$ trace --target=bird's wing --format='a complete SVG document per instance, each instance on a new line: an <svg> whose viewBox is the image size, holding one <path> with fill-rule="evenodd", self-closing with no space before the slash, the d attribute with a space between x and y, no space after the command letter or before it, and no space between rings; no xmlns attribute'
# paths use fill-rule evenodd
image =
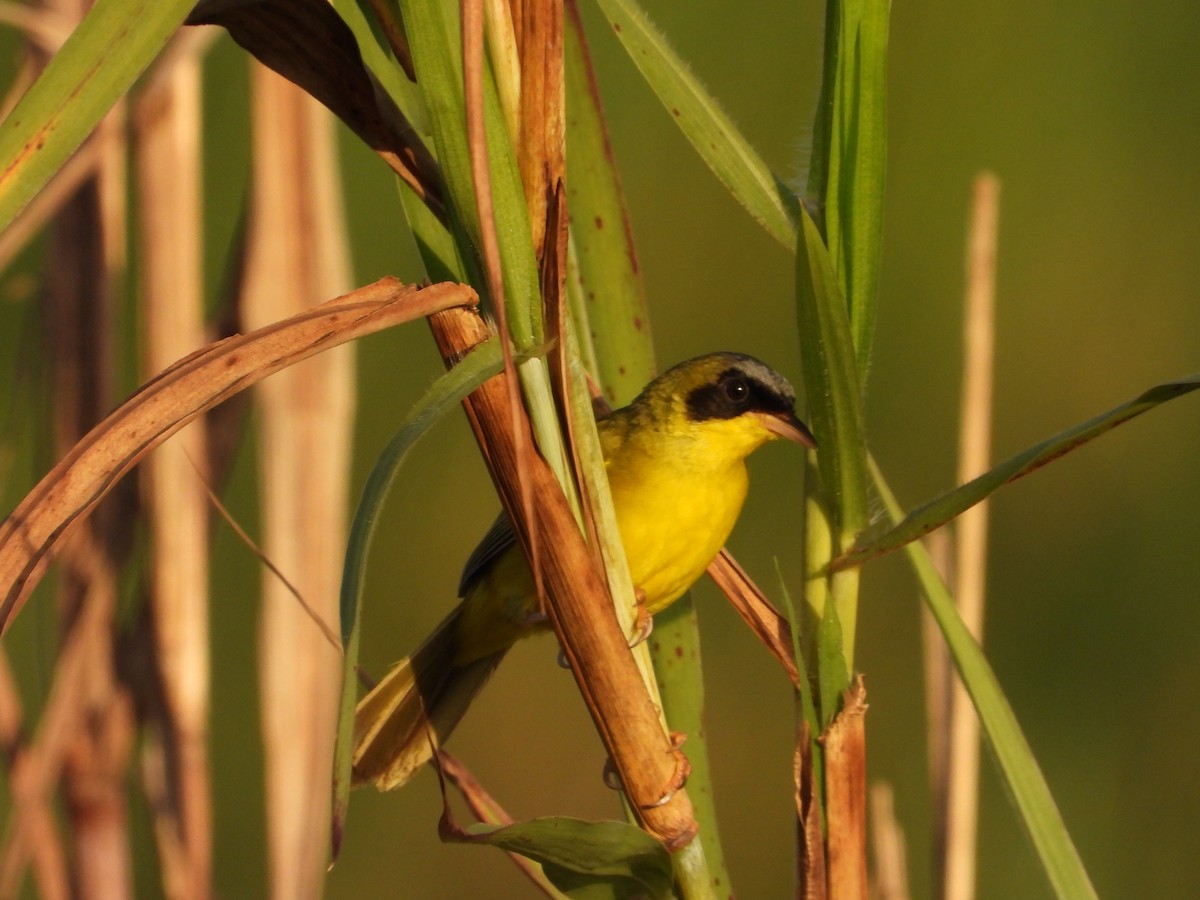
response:
<svg viewBox="0 0 1200 900"><path fill-rule="evenodd" d="M509 549L517 540L507 515L502 509L495 521L465 563L458 587L458 596L463 596L476 578L497 558ZM624 410L602 416L597 422L604 458L610 462L628 433L630 421Z"/></svg>
<svg viewBox="0 0 1200 900"><path fill-rule="evenodd" d="M465 563L458 588L458 596L463 596L476 577L482 572L497 558L510 548L517 540L507 515L502 509L494 522Z"/></svg>

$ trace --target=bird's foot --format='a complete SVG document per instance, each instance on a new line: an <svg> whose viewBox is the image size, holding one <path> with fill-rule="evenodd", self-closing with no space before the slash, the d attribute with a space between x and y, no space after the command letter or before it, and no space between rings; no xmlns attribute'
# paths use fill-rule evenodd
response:
<svg viewBox="0 0 1200 900"><path fill-rule="evenodd" d="M629 642L630 649L637 647L649 637L653 630L653 618L647 608L645 594L642 589L638 588L635 591L636 602L635 606L636 616L636 627L634 633Z"/></svg>
<svg viewBox="0 0 1200 900"><path fill-rule="evenodd" d="M642 808L657 808L665 805L671 801L679 790L685 786L691 771L690 762L680 748L686 740L687 735L682 732L671 732L671 752L674 758L675 767L671 777L657 800Z"/></svg>

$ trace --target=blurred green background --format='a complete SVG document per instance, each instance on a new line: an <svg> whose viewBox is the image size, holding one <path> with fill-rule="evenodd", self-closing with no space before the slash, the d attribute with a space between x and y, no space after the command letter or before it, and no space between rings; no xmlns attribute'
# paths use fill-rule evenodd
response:
<svg viewBox="0 0 1200 900"><path fill-rule="evenodd" d="M892 17L887 215L877 350L868 390L870 445L903 502L911 507L954 482L964 231L972 176L985 167L1002 178L994 453L998 460L1127 399L1154 383L1200 370L1200 168L1200 5L1180 2L896 4ZM1200 639L1200 404L1186 397L997 494L992 506L987 649L1101 896L1185 896L1200 880L1193 828L1200 819L1200 676L1195 648ZM751 352L799 380L790 256L752 224L695 157L589 5L584 10L644 274L660 366L716 348ZM785 679L707 582L695 589L703 629L711 743L722 829L736 892L744 898L788 896L793 882L792 695ZM450 609L461 563L496 511L496 501L465 424L459 416L433 431L402 474L382 525L366 601L363 664L379 674ZM616 799L601 783L603 752L549 637L516 648L450 745L513 815L616 816ZM645 6L778 174L803 184L808 131L818 87L823 7L816 2L760 4L733 17L728 3L654 1ZM265 889L254 655L258 566L225 528L218 531L213 617L217 891L224 897L261 896ZM867 567L857 662L868 678L870 777L894 784L915 898L931 888L918 596L901 559L885 559ZM329 878L329 897L528 897L530 890L499 851L439 843L437 779L430 772L396 795L355 794L342 857ZM406 409L441 369L427 333L419 326L374 337L360 344L361 402L356 432L358 485ZM207 186L210 247L231 242L247 179L244 55L223 38L209 64ZM797 590L797 453L776 445L754 457L750 500L730 546L774 596L774 560ZM357 281L420 275L388 172L349 136L342 142ZM983 767L979 877L981 898L1050 896L1046 881L987 761ZM20 287L35 251L3 280L6 370L12 372L31 297ZM46 645L51 618L30 608L5 646L27 672L47 662L19 642ZM243 453L229 503L253 531L254 456ZM147 815L135 809L144 841L140 886L155 895ZM46 468L45 459L9 474L9 503ZM207 263L214 291L226 263L214 255Z"/></svg>

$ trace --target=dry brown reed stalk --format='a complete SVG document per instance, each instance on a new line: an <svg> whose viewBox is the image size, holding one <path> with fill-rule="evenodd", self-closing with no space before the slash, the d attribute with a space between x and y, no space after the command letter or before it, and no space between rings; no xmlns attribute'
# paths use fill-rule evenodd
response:
<svg viewBox="0 0 1200 900"><path fill-rule="evenodd" d="M398 4L384 0L368 0L375 18L379 24L392 51L410 81L417 81L411 57L411 53L400 17Z"/></svg>
<svg viewBox="0 0 1200 900"><path fill-rule="evenodd" d="M241 309L251 328L287 317L344 288L349 279L348 251L336 167L332 118L312 97L271 71L252 63L253 188ZM259 647L271 896L293 900L321 896L329 837L329 784L338 707L341 658L282 582L264 572ZM265 551L325 621L336 622L345 537L351 431L354 409L353 357L348 346L314 358L261 385L258 397L261 421L260 486Z"/></svg>
<svg viewBox="0 0 1200 900"><path fill-rule="evenodd" d="M235 518L208 484L203 484L208 501L238 539L283 586L294 599L313 624L322 634L329 645L340 655L345 655L340 639L333 626L320 615L299 590L255 542ZM373 679L367 690L374 686ZM360 669L360 674L366 675Z"/></svg>
<svg viewBox="0 0 1200 900"><path fill-rule="evenodd" d="M979 722L968 694L952 671L948 652L933 618L926 612L922 620L925 657L927 725L933 812L932 834L936 896L967 900L974 896L978 804ZM1000 184L993 174L983 172L975 179L966 256L966 289L964 297L964 372L961 398L958 479L963 484L988 469L992 407L995 267ZM952 587L964 621L978 642L982 640L986 570L987 501L983 501L958 517L952 541L944 529L925 538L942 579Z"/></svg>
<svg viewBox="0 0 1200 900"><path fill-rule="evenodd" d="M866 692L862 676L858 675L843 695L842 709L820 739L824 747L826 798L826 862L830 896L843 900L866 900L868 893L866 854L867 839L866 822L866 743L865 734Z"/></svg>
<svg viewBox="0 0 1200 900"><path fill-rule="evenodd" d="M211 894L211 804L207 740L209 708L208 537L206 434L204 418L197 419L161 447L143 467L142 489L150 536L149 591L162 716L153 733L158 746L146 752L162 757L159 803L152 804L164 890L171 898L205 898ZM201 102L201 58L193 40L193 50L159 73L139 94L134 110L140 226L141 308L143 323L143 373L148 378L205 344L200 169Z"/></svg>
<svg viewBox="0 0 1200 900"><path fill-rule="evenodd" d="M961 400L958 483L965 483L989 469L994 365L995 274L1000 184L992 173L983 173L975 179L966 264L967 282L964 323L964 369ZM967 900L974 896L978 807L979 722L967 691L956 677L952 695L949 721L947 823L944 887L946 897ZM982 642L985 602L988 502L984 500L962 514L956 522L954 592L964 622L977 641Z"/></svg>
<svg viewBox="0 0 1200 900"><path fill-rule="evenodd" d="M602 573L597 568L553 473L536 454L528 460L527 474L539 513L535 523L523 518L516 459L517 449L508 389L500 375L485 384L465 401L466 411L505 508L528 555L530 527L540 531L541 566L549 600L548 612L570 667L631 804L643 828L673 851L685 846L695 837L696 826L683 784L687 771L686 759L663 730L616 618ZM441 354L450 363L488 337L488 330L477 314L448 311L430 318ZM519 415L518 424L530 442L528 419Z"/></svg>
<svg viewBox="0 0 1200 900"><path fill-rule="evenodd" d="M790 623L770 604L765 595L726 549L722 549L708 569L708 573L752 631L784 669L795 688L800 688L800 678L793 652Z"/></svg>
<svg viewBox="0 0 1200 900"><path fill-rule="evenodd" d="M484 77L483 36L485 19L482 0L463 0L461 29L466 128L474 196L480 236L480 252L487 288L501 341L505 377L502 382L507 391L509 415L511 419L509 432L515 439L516 486L518 490L523 520L530 523L528 549L537 596L544 607L544 588L540 563L539 530L531 525L538 514L533 502L532 486L527 471L531 457L535 455L532 434L519 426L524 414L507 322L507 309L498 236L496 232L488 144L484 115L483 86Z"/></svg>
<svg viewBox="0 0 1200 900"><path fill-rule="evenodd" d="M280 370L343 343L450 307L478 303L473 289L464 285L441 283L419 289L388 277L257 331L224 339L176 363L147 384L76 443L0 524L0 634L6 631L59 549L60 538L83 521L129 470L154 448L200 414Z"/></svg>
<svg viewBox="0 0 1200 900"><path fill-rule="evenodd" d="M547 259L547 224L554 216L550 209L565 174L565 104L563 73L564 34L562 3L557 0L514 4L514 22L520 65L520 88L518 162L528 208L534 248L540 262ZM553 247L559 236L553 233L550 237L550 256L556 255ZM565 257L560 270L566 272Z"/></svg>

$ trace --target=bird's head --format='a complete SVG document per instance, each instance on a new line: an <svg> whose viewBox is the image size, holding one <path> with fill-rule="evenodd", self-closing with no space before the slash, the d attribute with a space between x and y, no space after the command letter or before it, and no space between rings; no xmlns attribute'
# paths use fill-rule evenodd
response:
<svg viewBox="0 0 1200 900"><path fill-rule="evenodd" d="M694 358L681 363L664 372L648 385L631 406L640 422L659 432L696 440L706 445L709 451L740 460L766 442L781 437L812 448L816 446L812 434L795 413L795 391L784 377L760 361L748 355L724 352Z"/></svg>

